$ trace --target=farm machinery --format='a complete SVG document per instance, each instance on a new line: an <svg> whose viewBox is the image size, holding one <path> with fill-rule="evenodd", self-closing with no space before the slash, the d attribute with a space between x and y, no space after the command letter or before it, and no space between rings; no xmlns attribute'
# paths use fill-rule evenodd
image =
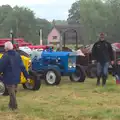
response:
<svg viewBox="0 0 120 120"><path fill-rule="evenodd" d="M20 84L24 85L23 86L23 88L36 91L37 90L39 90L41 85L41 81L40 81L39 77L31 72L30 74L29 72L30 78L30 82L29 84L23 74L22 72L21 75L20 80L21 78ZM21 55L21 57L26 69L27 69L28 72L29 70L29 68L31 64L31 62L30 58L25 56ZM5 85L3 84L4 82L4 80L0 79L0 95L8 95L8 92ZM1 58L3 54L0 54L0 58ZM1 77L2 79L2 75L1 73ZM30 86L32 87L29 87Z"/></svg>
<svg viewBox="0 0 120 120"><path fill-rule="evenodd" d="M79 54L78 45L78 35L77 30L71 28L69 29L64 29L61 33L60 48L57 49L57 51L64 51L65 53L65 51L69 52L67 51L71 52L74 50L70 49L72 48L66 47L66 33L69 32L74 32L75 34L74 38L75 36L76 47L76 51L73 52L76 52L77 53L76 60L76 72L79 71L79 79L81 79L82 82L82 79L84 83L83 76L86 77L86 70L88 66L88 58L86 56ZM75 80L79 82L80 81L77 79ZM81 53L81 50L80 51Z"/></svg>
<svg viewBox="0 0 120 120"><path fill-rule="evenodd" d="M40 82L39 76L38 76L35 74L31 72L29 73L30 75L30 82L29 84L23 75L23 73L21 73L21 80L20 84L24 85L23 86L23 88L31 90L39 90L41 85L41 80ZM12 42L14 46L14 48L21 56L23 62L27 71L29 72L29 68L31 64L31 60L29 55L23 51L18 49L17 48L17 44L16 44L13 42ZM8 92L5 85L4 84L4 80L2 80L2 75L1 73L0 82L0 95L8 95ZM1 39L0 42L0 59L4 53L4 43L8 41L11 41L11 39Z"/></svg>
<svg viewBox="0 0 120 120"><path fill-rule="evenodd" d="M78 35L77 30L71 28L69 29L64 29L61 33L60 48L59 47L58 51L72 51L70 52L74 51L70 48L68 47L66 47L66 36L69 31L71 31L75 33L75 36L72 37L75 37L76 47L76 52L80 51L78 50L83 51L81 52L85 54L83 55L79 54L76 58L76 66L79 65L77 66L81 66L81 68L87 76L87 77L91 78L95 78L97 73L96 70L97 72L96 62L93 57L91 52L92 50L93 44L85 47L82 49L78 48L78 37L77 37ZM120 59L120 43L113 43L112 46L113 47L115 62L119 57ZM112 73L112 67L110 64L109 69L109 73Z"/></svg>
<svg viewBox="0 0 120 120"><path fill-rule="evenodd" d="M59 84L61 80L61 76L69 76L69 77L71 81L80 82L84 82L85 78L85 76L84 71L81 70L81 66L76 66L76 60L77 54L74 52L65 52L59 51L61 52L56 52L51 49L47 49L40 52L41 51L36 51L32 54L31 59L31 65L30 72L34 73L34 74L38 75L43 79L45 80L46 84L51 85L57 85ZM77 68L77 72L76 70Z"/></svg>
<svg viewBox="0 0 120 120"><path fill-rule="evenodd" d="M41 85L41 79L44 79L47 84L50 85L57 85L59 84L61 80L61 76L69 76L69 77L71 81L80 82L84 82L85 78L85 74L83 69L82 66L78 65L76 65L76 60L77 56L76 52L61 52L63 51L57 52L53 51L53 49L49 47L50 48L45 49L42 51L33 51L33 55L32 53L30 57L27 53L26 53L18 48L19 46L19 45L14 43L14 40L12 36L12 43L14 44L14 48L21 56L24 64L26 68L30 75L31 82L29 84L23 75L23 73L21 73L21 80L20 84L22 84L24 89L35 90L39 90ZM3 83L1 79L0 86L0 94L3 95L8 95L8 92L5 85ZM4 52L4 44L6 41L0 45L0 58L1 58Z"/></svg>

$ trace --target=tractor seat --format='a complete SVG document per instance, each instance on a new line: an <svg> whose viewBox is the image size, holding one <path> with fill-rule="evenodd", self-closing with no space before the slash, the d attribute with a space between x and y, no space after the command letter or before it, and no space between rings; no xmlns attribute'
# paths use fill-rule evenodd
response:
<svg viewBox="0 0 120 120"><path fill-rule="evenodd" d="M40 59L43 51L39 51L33 50L31 54L31 59L34 59L36 56L36 59Z"/></svg>

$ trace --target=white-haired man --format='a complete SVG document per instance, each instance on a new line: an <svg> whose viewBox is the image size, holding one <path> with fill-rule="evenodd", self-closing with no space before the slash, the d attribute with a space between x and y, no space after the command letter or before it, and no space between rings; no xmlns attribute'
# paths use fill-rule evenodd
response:
<svg viewBox="0 0 120 120"><path fill-rule="evenodd" d="M6 42L4 46L5 50L5 52L0 60L0 73L3 73L3 81L7 88L9 93L10 99L9 104L9 108L13 110L17 109L17 105L16 96L15 91L16 93L16 88L17 84L21 83L20 82L20 73L23 72L23 73L27 80L28 79L29 81L29 76L24 66L21 58L19 54L18 52L17 54L17 52L13 50L13 44L10 42Z"/></svg>

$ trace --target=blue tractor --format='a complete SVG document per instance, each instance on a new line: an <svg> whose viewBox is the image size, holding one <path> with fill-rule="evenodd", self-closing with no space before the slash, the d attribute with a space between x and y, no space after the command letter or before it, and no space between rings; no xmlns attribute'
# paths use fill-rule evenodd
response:
<svg viewBox="0 0 120 120"><path fill-rule="evenodd" d="M49 85L57 85L59 84L61 80L61 76L69 76L71 81L82 82L84 82L85 78L85 73L81 67L82 66L76 66L76 56L77 56L75 52L65 52L59 51L61 52L57 52L50 50L46 50L48 51L37 51L32 54L31 59L32 63L31 65L30 72L31 72L37 75L40 75L41 78L45 80L45 82Z"/></svg>

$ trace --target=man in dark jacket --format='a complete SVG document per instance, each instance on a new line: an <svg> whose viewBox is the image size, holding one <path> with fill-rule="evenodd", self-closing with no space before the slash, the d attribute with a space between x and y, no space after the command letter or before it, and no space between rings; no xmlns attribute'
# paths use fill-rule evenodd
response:
<svg viewBox="0 0 120 120"><path fill-rule="evenodd" d="M5 45L5 51L7 52L5 52L0 60L0 73L3 73L3 81L7 88L10 96L9 108L13 110L17 109L16 93L15 95L17 84L21 83L20 82L20 75L22 71L24 75L29 82L29 76L24 66L21 58L19 54L20 53L18 53L13 50L13 46L11 42L6 42Z"/></svg>
<svg viewBox="0 0 120 120"><path fill-rule="evenodd" d="M102 85L104 86L106 83L108 71L109 64L111 61L111 64L113 64L114 58L112 47L110 43L105 40L105 37L103 32L102 34L101 32L99 41L95 43L92 50L92 54L95 59L96 59L97 63L97 85L100 85L100 79L102 76Z"/></svg>

